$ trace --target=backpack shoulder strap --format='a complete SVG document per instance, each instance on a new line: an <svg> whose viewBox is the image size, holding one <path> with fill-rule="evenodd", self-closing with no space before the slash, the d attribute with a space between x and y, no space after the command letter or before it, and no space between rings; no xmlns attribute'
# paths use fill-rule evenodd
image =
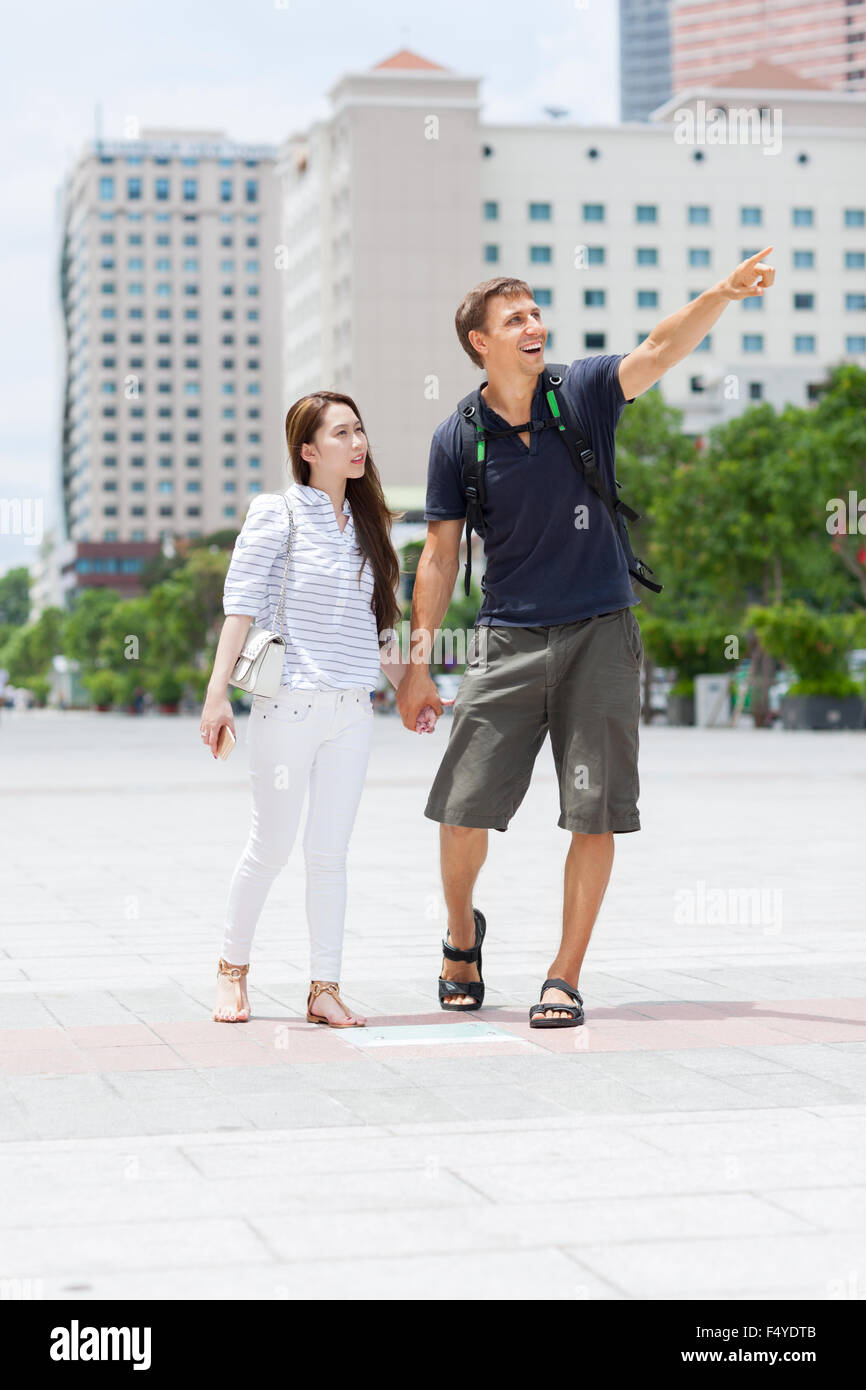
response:
<svg viewBox="0 0 866 1390"><path fill-rule="evenodd" d="M465 396L457 406L461 435L461 462L462 480L467 502L466 523L466 540L467 556L465 569L464 592L469 597L471 578L471 538L473 529L483 537L485 529L483 511L486 500L485 474L486 466L486 454L485 433L480 421L480 386Z"/></svg>
<svg viewBox="0 0 866 1390"><path fill-rule="evenodd" d="M625 555L630 575L647 588L659 593L663 587L646 577L654 571L633 553L626 522L638 520L640 516L617 495L611 495L603 481L591 447L582 433L573 406L561 388L566 371L566 365L548 363L543 371L543 388L551 413L558 422L575 470L583 476L588 486L598 495L605 505Z"/></svg>

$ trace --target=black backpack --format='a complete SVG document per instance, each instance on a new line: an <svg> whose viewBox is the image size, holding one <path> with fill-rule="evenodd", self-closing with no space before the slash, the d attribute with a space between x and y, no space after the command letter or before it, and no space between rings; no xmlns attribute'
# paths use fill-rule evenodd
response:
<svg viewBox="0 0 866 1390"><path fill-rule="evenodd" d="M483 538L487 532L483 514L486 501L486 444L488 439L549 428L558 428L576 471L604 502L626 557L629 573L635 580L654 592L660 592L664 586L646 577L655 572L633 553L626 522L638 520L640 516L617 495L611 496L603 482L591 448L581 432L570 403L559 389L566 370L566 365L546 364L542 374L543 391L550 410L549 417L500 430L491 430L481 426L481 404L480 387L462 399L457 407L460 418L462 445L462 476L467 502L466 531L467 557L465 572L465 594L469 596L471 573L471 536L473 529ZM617 490L622 486L615 479Z"/></svg>

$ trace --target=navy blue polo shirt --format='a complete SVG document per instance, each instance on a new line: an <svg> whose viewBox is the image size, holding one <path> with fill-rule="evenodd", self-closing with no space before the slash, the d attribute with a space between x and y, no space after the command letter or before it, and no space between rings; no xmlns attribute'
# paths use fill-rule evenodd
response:
<svg viewBox="0 0 866 1390"><path fill-rule="evenodd" d="M532 433L528 450L517 434L487 441L485 571L482 578L483 602L477 621L483 625L544 626L569 623L639 603L632 585L624 553L605 505L576 471L558 430L549 428ZM617 376L622 355L603 355L577 360L568 365L562 387L591 446L602 478L612 496L615 492L615 430L626 402ZM466 518L466 497L462 481L461 424L456 410L434 430L429 459L425 519L429 521ZM549 415L540 374L530 412L533 420ZM502 429L510 426L481 399L481 421L487 428Z"/></svg>

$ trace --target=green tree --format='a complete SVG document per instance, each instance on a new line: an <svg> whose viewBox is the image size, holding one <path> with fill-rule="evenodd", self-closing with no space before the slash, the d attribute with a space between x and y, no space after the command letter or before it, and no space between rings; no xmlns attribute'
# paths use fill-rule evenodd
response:
<svg viewBox="0 0 866 1390"><path fill-rule="evenodd" d="M121 601L120 596L113 588L91 587L80 592L69 615L66 626L64 651L67 656L79 663L82 674L98 669L106 664L100 650L106 622L113 609Z"/></svg>
<svg viewBox="0 0 866 1390"><path fill-rule="evenodd" d="M23 626L28 622L30 607L30 579L29 570L24 566L7 571L0 579L0 626Z"/></svg>
<svg viewBox="0 0 866 1390"><path fill-rule="evenodd" d="M834 592L830 597L836 606L866 605L866 504L860 512L857 504L866 501L866 370L852 364L843 364L832 371L816 407L811 411L800 444L801 453L818 481L818 491L810 520L835 569L840 569L847 581L844 591L847 601ZM835 521L833 499L839 499L846 528L834 534L830 529ZM854 493L855 517L849 518L849 496Z"/></svg>
<svg viewBox="0 0 866 1390"><path fill-rule="evenodd" d="M190 554L186 564L169 579L156 586L150 593L150 609L155 629L158 633L160 663L166 667L177 667L189 661L191 656L205 653L215 638L223 617L222 599L229 556L226 552L199 550Z"/></svg>
<svg viewBox="0 0 866 1390"><path fill-rule="evenodd" d="M52 658L64 650L64 628L67 616L60 608L46 608L34 624L14 629L0 652L0 667L8 670L11 684L26 686L30 678L46 676L50 673Z"/></svg>

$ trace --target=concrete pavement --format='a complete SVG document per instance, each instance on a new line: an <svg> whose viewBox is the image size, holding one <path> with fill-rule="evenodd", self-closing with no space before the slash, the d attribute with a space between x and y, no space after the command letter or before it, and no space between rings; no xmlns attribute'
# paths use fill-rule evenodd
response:
<svg viewBox="0 0 866 1390"><path fill-rule="evenodd" d="M468 1285L484 1298L866 1298L866 1095L866 948L863 933L863 735L650 728L642 731L642 832L617 837L614 872L581 981L588 1021L581 1030L530 1032L526 1015L554 953L568 834L557 827L558 803L549 744L541 751L532 788L506 834L492 833L475 900L488 917L485 1009L462 1020L435 1007L444 917L438 878L438 827L421 813L449 726L428 737L409 735L392 716L377 716L374 752L352 844L343 994L371 1019L365 1031L315 1029L304 1021L307 952L301 843L267 903L253 950L250 1024L215 1025L209 1017L226 885L248 829L245 734L228 764L212 763L199 744L196 718L4 711L0 717L4 882L0 960L0 1162L6 1199L0 1212L0 1291L9 1296L100 1298L446 1298Z"/></svg>

